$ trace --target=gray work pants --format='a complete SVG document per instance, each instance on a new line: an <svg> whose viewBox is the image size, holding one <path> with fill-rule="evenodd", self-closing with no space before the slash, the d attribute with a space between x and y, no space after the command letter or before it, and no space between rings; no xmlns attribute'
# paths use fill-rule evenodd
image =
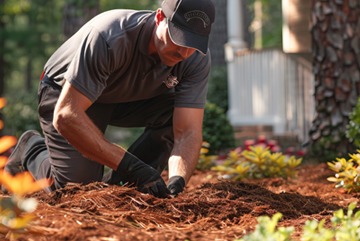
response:
<svg viewBox="0 0 360 241"><path fill-rule="evenodd" d="M38 111L41 125L45 138L37 136L33 136L27 144L27 150L23 163L25 169L30 171L36 180L51 177L55 180L51 190L64 187L69 182L81 183L86 184L96 181L101 181L112 184L126 183L126 178L111 169L104 177L104 166L83 156L58 133L52 124L53 120L54 108L62 89L43 81L39 85L38 98L39 102ZM86 112L89 117L98 128L104 133L108 125L123 127L146 127L144 133L127 150L146 163L155 168L160 173L164 170L173 147L173 141L172 118L174 107L174 91L170 91L166 93L150 99L118 104L109 104L95 103L90 106Z"/></svg>

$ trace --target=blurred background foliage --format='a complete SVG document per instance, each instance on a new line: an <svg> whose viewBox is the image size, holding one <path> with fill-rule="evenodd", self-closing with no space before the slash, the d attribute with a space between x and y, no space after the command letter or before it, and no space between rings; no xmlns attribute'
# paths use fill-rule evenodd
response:
<svg viewBox="0 0 360 241"><path fill-rule="evenodd" d="M228 97L227 72L227 68L224 66L212 66L210 74L208 88L207 97L207 101L215 104L226 112L227 112L228 108Z"/></svg>
<svg viewBox="0 0 360 241"><path fill-rule="evenodd" d="M0 0L0 67L3 71L3 86L0 94L6 98L8 103L2 110L5 127L2 134L14 135L18 138L24 130L33 129L40 130L37 112L37 90L40 77L43 71L43 67L50 56L62 43L64 39L63 28L63 17L66 4L74 4L80 6L88 6L98 2L100 11L101 12L116 8L139 9L147 9L154 10L159 7L160 0L140 0L136 1L120 0L99 0L95 1L75 0L59 0L55 1L41 0ZM82 14L81 10L74 14Z"/></svg>
<svg viewBox="0 0 360 241"><path fill-rule="evenodd" d="M210 143L209 151L206 155L214 155L218 154L222 150L224 150L228 148L235 147L235 144L233 128L226 117L226 113L223 108L220 107L215 104L211 103L207 103L205 109L204 113L203 130L203 141Z"/></svg>
<svg viewBox="0 0 360 241"><path fill-rule="evenodd" d="M350 120L348 126L347 124L346 136L349 140L351 142L355 145L355 147L360 149L360 97L357 104L353 109L353 110L350 114L349 118Z"/></svg>
<svg viewBox="0 0 360 241"><path fill-rule="evenodd" d="M121 0L58 0L54 1L42 0L0 0L0 95L5 96L8 102L7 106L1 110L5 124L2 134L20 136L26 129L40 129L37 113L37 90L43 67L50 56L63 42L66 38L65 29L69 23L63 20L70 15L82 17L94 12L88 12L86 8L96 6L95 12L98 13L117 8L134 9L143 9L156 10L163 0L139 0L135 1ZM213 66L210 75L208 94L208 103L217 105L206 110L205 118L209 115L212 119L217 112L218 123L225 123L224 130L215 131L214 127L209 127L210 121L206 120L204 126L205 133L211 133L211 135L224 135L223 131L229 126L226 122L226 112L228 108L227 83L227 71L226 66ZM281 46L281 0L261 0L263 8L263 17L262 37L263 47L270 47ZM142 132L144 128L134 128L129 130L121 129L121 134L116 134L118 129L110 127L105 134L114 141L128 147ZM214 149L222 148L218 137L209 137L205 136L204 140L211 138L215 140ZM247 0L250 14L254 14L254 0ZM253 43L249 43L249 47L253 47ZM233 130L228 129L229 133ZM223 113L219 114L221 109Z"/></svg>
<svg viewBox="0 0 360 241"><path fill-rule="evenodd" d="M255 2L260 2L262 7L261 12L261 33L262 31L261 38L261 44L262 48L278 47L282 48L282 0L247 0L248 9L251 15L251 20L252 18L254 24L255 16ZM252 42L248 44L250 48L253 48L256 40L253 35ZM250 26L249 30L251 34L254 34L255 30Z"/></svg>

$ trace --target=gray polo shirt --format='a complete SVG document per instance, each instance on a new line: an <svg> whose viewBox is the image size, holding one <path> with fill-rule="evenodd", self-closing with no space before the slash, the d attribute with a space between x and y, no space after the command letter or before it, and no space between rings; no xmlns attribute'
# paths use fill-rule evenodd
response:
<svg viewBox="0 0 360 241"><path fill-rule="evenodd" d="M86 24L54 53L45 65L45 72L50 79L61 86L64 79L65 79L93 102L106 103L120 103L141 100L151 98L166 92L174 87L176 93L175 102L176 107L204 108L205 104L210 65L210 52L205 57L197 51L187 59L171 67L164 65L161 61L157 63L148 53L148 47L155 23L155 12L151 11L117 10L112 10L98 15Z"/></svg>

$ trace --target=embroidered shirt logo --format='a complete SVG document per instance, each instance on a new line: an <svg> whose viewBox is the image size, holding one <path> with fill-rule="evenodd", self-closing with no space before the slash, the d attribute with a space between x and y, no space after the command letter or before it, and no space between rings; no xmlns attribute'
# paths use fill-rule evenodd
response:
<svg viewBox="0 0 360 241"><path fill-rule="evenodd" d="M185 12L184 16L187 22L194 18L197 18L203 21L204 25L204 29L205 28L210 24L210 20L206 13L205 13L201 11L191 11L186 13Z"/></svg>
<svg viewBox="0 0 360 241"><path fill-rule="evenodd" d="M176 86L179 82L180 81L178 81L176 76L172 76L171 73L164 82L163 80L163 82L167 87L168 88L170 89Z"/></svg>

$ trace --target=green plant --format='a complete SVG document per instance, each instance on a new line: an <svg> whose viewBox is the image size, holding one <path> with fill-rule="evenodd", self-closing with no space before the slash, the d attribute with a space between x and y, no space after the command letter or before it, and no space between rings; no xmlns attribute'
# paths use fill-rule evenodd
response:
<svg viewBox="0 0 360 241"><path fill-rule="evenodd" d="M19 92L17 95L5 96L8 101L7 105L1 110L4 115L4 121L5 123L4 132L18 137L27 130L33 129L42 132L39 122L39 119L37 109L38 102L37 95L35 91L29 93L25 92Z"/></svg>
<svg viewBox="0 0 360 241"><path fill-rule="evenodd" d="M356 202L349 204L347 215L344 215L344 213L342 209L339 210L335 212L333 217L331 219L332 224L334 229L337 228L335 234L336 241L337 240L360 240L360 211L356 212L354 216L353 215L353 210L354 210L356 206ZM340 225L338 229L337 227Z"/></svg>
<svg viewBox="0 0 360 241"><path fill-rule="evenodd" d="M203 130L203 140L205 140L210 144L209 155L217 154L221 149L232 147L235 145L233 128L229 122L223 109L214 104L207 103L204 111Z"/></svg>
<svg viewBox="0 0 360 241"><path fill-rule="evenodd" d="M356 206L356 202L352 202L348 208L347 215L344 215L343 209L336 211L331 219L332 228L328 229L324 227L325 219L321 220L319 223L314 220L307 220L303 228L302 241L330 241L334 240L339 241L355 241L360 240L360 210L354 214L353 213ZM276 213L271 219L265 215L258 218L259 223L256 227L254 232L246 235L234 241L258 241L262 240L267 241L291 240L290 236L294 231L294 227L279 227L276 229L278 222L283 215L280 213Z"/></svg>
<svg viewBox="0 0 360 241"><path fill-rule="evenodd" d="M217 155L205 155L209 152L210 144L206 141L202 143L202 147L200 151L200 154L198 162L196 169L204 171L203 170L211 169L210 168L215 165L215 161L219 158L218 157Z"/></svg>
<svg viewBox="0 0 360 241"><path fill-rule="evenodd" d="M213 66L210 73L209 80L207 98L208 102L215 104L226 112L228 109L228 94L227 75L227 71L226 67L222 66Z"/></svg>
<svg viewBox="0 0 360 241"><path fill-rule="evenodd" d="M257 178L266 177L275 177L279 176L284 178L291 177L295 175L294 168L298 166L301 162L303 158L296 159L295 156L288 157L282 154L281 152L273 153L270 152L268 147L264 149L261 147L250 147L251 151L245 150L242 154L252 165L252 173L253 177Z"/></svg>
<svg viewBox="0 0 360 241"><path fill-rule="evenodd" d="M346 136L349 140L351 142L357 147L360 147L360 99L359 97L358 102L349 116L349 124L347 125Z"/></svg>
<svg viewBox="0 0 360 241"><path fill-rule="evenodd" d="M337 161L329 162L327 163L330 169L336 172L335 177L331 177L327 178L328 181L336 183L335 188L344 188L349 191L347 193L354 192L360 192L360 182L359 178L360 174L360 150L356 150L359 152L356 154L348 154L352 158L348 160L344 158L336 158Z"/></svg>
<svg viewBox="0 0 360 241"><path fill-rule="evenodd" d="M293 177L296 173L293 168L297 167L301 162L302 158L297 159L293 156L288 157L279 152L280 153L272 153L269 151L269 147L264 148L260 146L255 147L250 145L250 150L246 150L241 153L235 151L231 151L228 156L227 161L222 165L211 168L213 170L222 172L231 177L234 181L240 180L244 178L252 178L275 177L281 177L285 178L289 177Z"/></svg>
<svg viewBox="0 0 360 241"><path fill-rule="evenodd" d="M355 241L360 239L360 211L359 211L353 215L353 211L356 206L356 202L350 204L348 208L347 215L344 215L343 209L336 211L331 219L332 224L333 228L329 229L324 228L325 219L321 220L318 224L315 220L309 220L305 223L302 240L307 241L329 241L333 240L342 241L354 240Z"/></svg>
<svg viewBox="0 0 360 241"><path fill-rule="evenodd" d="M266 216L262 216L257 219L259 224L256 227L254 232L250 234L246 235L240 239L235 240L237 241L290 241L290 236L294 231L294 227L278 227L276 230L276 226L279 220L281 219L282 215L281 213L276 213L272 218L272 219Z"/></svg>
<svg viewBox="0 0 360 241"><path fill-rule="evenodd" d="M324 228L325 218L318 223L317 221L313 220L307 220L303 229L303 235L302 240L307 241L315 240L318 241L332 241L335 235L335 231L331 229L328 229Z"/></svg>
<svg viewBox="0 0 360 241"><path fill-rule="evenodd" d="M262 4L262 15L261 13L262 27L261 26L262 35L261 40L263 49L264 48L277 47L281 47L282 43L282 9L281 0L260 0ZM259 0L248 0L247 5L251 15L254 17L255 11L254 6L254 2ZM255 40L253 36L249 47L254 47ZM252 35L256 29L250 26L249 30Z"/></svg>

